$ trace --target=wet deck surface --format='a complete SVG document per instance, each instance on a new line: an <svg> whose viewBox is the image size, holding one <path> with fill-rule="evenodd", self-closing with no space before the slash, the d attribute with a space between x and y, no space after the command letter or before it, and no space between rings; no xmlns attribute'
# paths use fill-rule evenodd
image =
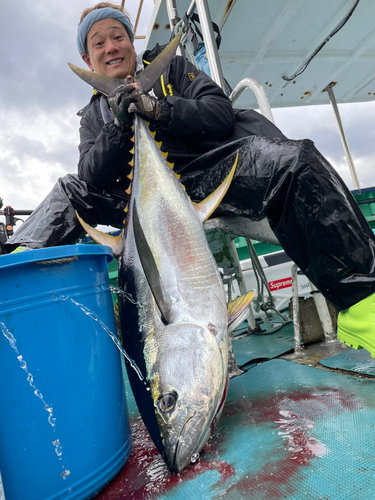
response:
<svg viewBox="0 0 375 500"><path fill-rule="evenodd" d="M149 499L245 499L264 500L283 499L366 500L374 497L375 485L375 380L372 376L375 372L375 361L364 352L347 349L337 342L331 341L310 345L298 359L290 350L290 328L288 324L284 329L266 337L252 335L241 340L242 345L247 342L248 361L242 363L246 372L231 380L226 404L215 435L204 450L199 461L179 475L170 474L149 436L138 414L128 384L127 390L134 449L129 461L115 478L96 496L96 500ZM258 356L266 342L284 345L277 354ZM259 362L259 357L270 358L276 356L280 358ZM334 367L323 366L325 358ZM279 337L277 342L271 340L275 336Z"/></svg>

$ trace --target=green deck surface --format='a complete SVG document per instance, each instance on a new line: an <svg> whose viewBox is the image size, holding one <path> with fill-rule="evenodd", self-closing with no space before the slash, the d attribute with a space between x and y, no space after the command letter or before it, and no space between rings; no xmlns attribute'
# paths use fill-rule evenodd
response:
<svg viewBox="0 0 375 500"><path fill-rule="evenodd" d="M368 351L362 349L362 350L349 349L344 352L321 361L322 365L329 368L348 371L363 374L375 376L375 359L373 359Z"/></svg>
<svg viewBox="0 0 375 500"><path fill-rule="evenodd" d="M128 387L131 426L134 440L134 451L125 467L96 498L102 500L144 499L209 500L229 499L274 500L372 500L375 490L375 469L374 465L375 447L375 380L363 379L310 367L283 360L272 360L263 363L231 380L227 400L214 437L204 450L199 461L179 475L170 474L150 439L139 417Z"/></svg>
<svg viewBox="0 0 375 500"><path fill-rule="evenodd" d="M250 363L252 363L257 360L264 360L274 358L291 351L294 346L294 337L293 324L291 321L281 329L271 334L273 327L270 325L262 325L266 334L262 335L254 334L238 339L235 338L232 344L238 366L242 368Z"/></svg>

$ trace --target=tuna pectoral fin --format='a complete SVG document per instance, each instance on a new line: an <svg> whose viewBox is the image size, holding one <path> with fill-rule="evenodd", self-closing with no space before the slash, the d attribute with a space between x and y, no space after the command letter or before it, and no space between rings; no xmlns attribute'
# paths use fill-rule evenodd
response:
<svg viewBox="0 0 375 500"><path fill-rule="evenodd" d="M83 221L76 211L77 217L82 226L89 235L99 244L106 245L112 248L115 258L118 258L121 252L122 246L122 233L117 236L112 236L106 233L104 233L92 227Z"/></svg>
<svg viewBox="0 0 375 500"><path fill-rule="evenodd" d="M252 290L246 294L236 298L228 304L228 332L230 333L246 319L248 313L247 308L253 299L255 294L255 290Z"/></svg>
<svg viewBox="0 0 375 500"><path fill-rule="evenodd" d="M234 164L229 174L216 190L212 193L204 200L195 206L195 209L199 218L201 219L202 223L206 221L218 206L222 200L226 193L232 181L237 164L238 160L238 153L237 153Z"/></svg>
<svg viewBox="0 0 375 500"><path fill-rule="evenodd" d="M171 296L168 294L163 285L157 265L141 225L135 203L133 204L133 221L134 235L138 253L145 275L153 295L163 318L164 323L168 324L172 323L173 309L173 304Z"/></svg>

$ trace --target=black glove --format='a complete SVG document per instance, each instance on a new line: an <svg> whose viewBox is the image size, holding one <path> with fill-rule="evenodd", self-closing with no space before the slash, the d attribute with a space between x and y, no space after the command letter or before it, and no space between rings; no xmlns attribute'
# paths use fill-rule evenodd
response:
<svg viewBox="0 0 375 500"><path fill-rule="evenodd" d="M135 112L142 118L148 121L153 122L157 122L161 121L162 117L162 107L160 103L156 98L152 97L146 93L142 92L136 92L128 96L131 103L128 108L128 112L131 113Z"/></svg>
<svg viewBox="0 0 375 500"><path fill-rule="evenodd" d="M126 79L124 84L120 85L108 95L107 99L110 107L113 113L118 120L123 124L128 126L132 125L132 119L128 112L128 108L131 101L130 96L135 90L134 85L128 85L134 80L131 78Z"/></svg>

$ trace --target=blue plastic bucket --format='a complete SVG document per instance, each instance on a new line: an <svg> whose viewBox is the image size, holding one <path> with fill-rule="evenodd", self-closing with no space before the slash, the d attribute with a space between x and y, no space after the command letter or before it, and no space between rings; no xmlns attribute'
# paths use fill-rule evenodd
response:
<svg viewBox="0 0 375 500"><path fill-rule="evenodd" d="M0 256L0 467L6 500L28 500L87 499L100 490L123 466L131 451L131 439L119 351L103 327L116 332L111 295L108 286L108 261L113 257L109 247L86 245L63 246Z"/></svg>

